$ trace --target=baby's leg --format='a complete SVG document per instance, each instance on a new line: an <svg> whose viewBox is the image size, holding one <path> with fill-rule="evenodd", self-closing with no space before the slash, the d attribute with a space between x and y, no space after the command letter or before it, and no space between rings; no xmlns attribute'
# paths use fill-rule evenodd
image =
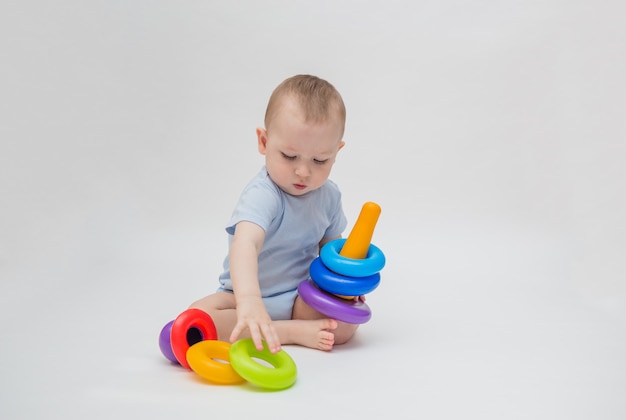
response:
<svg viewBox="0 0 626 420"><path fill-rule="evenodd" d="M297 296L294 305L292 320L278 320L273 322L279 336L282 345L295 344L326 351L331 350L334 344L342 344L348 341L354 333L357 326L330 319L307 305ZM212 318L216 326L219 341L228 341L237 321L236 314L236 304L234 295L227 292L219 292L203 298L191 304L189 308L198 308L208 313ZM248 337L248 330L242 332L240 338Z"/></svg>
<svg viewBox="0 0 626 420"><path fill-rule="evenodd" d="M191 304L189 308L197 308L202 310L209 314L214 321L217 331L219 340L224 341L229 341L229 337L237 322L236 313L236 306L234 294L226 292L219 292L207 296Z"/></svg>
<svg viewBox="0 0 626 420"><path fill-rule="evenodd" d="M324 350L331 350L334 343L334 336L331 331L337 327L337 322L329 319L317 319L313 320L278 320L273 322L279 336L281 344L296 344L312 348ZM219 292L203 298L191 304L189 308L198 308L209 314L213 320L217 330L219 340L228 341L237 321L236 314L236 302L233 294L225 292ZM247 329L240 334L240 338L250 337Z"/></svg>
<svg viewBox="0 0 626 420"><path fill-rule="evenodd" d="M329 320L327 316L322 314L308 305L298 296L295 301L292 316L292 320L320 320L327 321ZM337 325L336 328L330 329L327 331L332 331L334 338L334 344L344 344L350 340L358 328L358 324L351 324L340 321L331 320Z"/></svg>
<svg viewBox="0 0 626 420"><path fill-rule="evenodd" d="M280 338L281 344L295 344L315 349L330 351L335 343L335 336L333 332L337 327L337 321L326 318L323 319L303 319L281 320L274 321L274 325Z"/></svg>

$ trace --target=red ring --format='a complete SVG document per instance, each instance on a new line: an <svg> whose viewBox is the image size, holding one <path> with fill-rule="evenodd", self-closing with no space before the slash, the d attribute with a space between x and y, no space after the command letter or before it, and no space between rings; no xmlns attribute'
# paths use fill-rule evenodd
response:
<svg viewBox="0 0 626 420"><path fill-rule="evenodd" d="M201 336L201 341L208 340L217 340L217 333L215 325L209 314L197 308L190 308L180 314L174 321L171 328L171 334L170 338L172 350L179 363L187 369L191 369L186 357L187 351L191 345L196 344L196 342L189 343L187 333L193 328L197 329Z"/></svg>

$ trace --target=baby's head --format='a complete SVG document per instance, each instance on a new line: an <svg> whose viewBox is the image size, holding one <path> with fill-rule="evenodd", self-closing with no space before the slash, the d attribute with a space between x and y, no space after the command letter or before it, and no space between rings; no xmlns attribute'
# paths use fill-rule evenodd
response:
<svg viewBox="0 0 626 420"><path fill-rule="evenodd" d="M265 128L257 128L258 146L259 152L265 156L268 173L274 182L284 191L293 195L301 195L318 188L323 185L329 175L337 154L344 144L342 140L345 128L346 110L340 94L329 82L314 76L306 75L297 75L285 80L275 89L270 98L265 115Z"/></svg>
<svg viewBox="0 0 626 420"><path fill-rule="evenodd" d="M345 127L346 113L345 106L341 96L334 86L325 80L311 75L296 75L285 80L275 88L269 100L265 116L265 127L269 132L272 121L282 112L284 103L294 101L299 108L306 123L321 123L335 121L341 125L341 138Z"/></svg>

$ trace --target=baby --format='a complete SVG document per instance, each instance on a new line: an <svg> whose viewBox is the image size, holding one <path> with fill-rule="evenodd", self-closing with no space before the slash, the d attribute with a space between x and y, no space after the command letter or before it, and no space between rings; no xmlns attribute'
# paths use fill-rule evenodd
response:
<svg viewBox="0 0 626 420"><path fill-rule="evenodd" d="M336 344L346 343L354 334L358 326L330 319L308 306L297 294L298 283L308 278L309 266L324 244L340 237L347 224L341 201L341 192L329 176L339 151L343 148L346 111L341 95L329 82L311 75L297 75L282 82L271 95L265 115L265 128L257 128L258 151L265 157L265 165L243 190L226 229L229 236L229 252L224 262L224 270L219 279L220 285L216 292L193 303L190 307L202 309L213 318L220 340L235 341L240 338L251 337L260 351L264 340L272 353L279 351L282 344L295 344L328 351Z"/></svg>

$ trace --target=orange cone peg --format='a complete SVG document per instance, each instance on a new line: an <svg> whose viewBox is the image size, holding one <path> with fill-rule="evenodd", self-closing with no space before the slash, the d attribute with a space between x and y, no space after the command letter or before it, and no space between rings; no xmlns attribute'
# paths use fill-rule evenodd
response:
<svg viewBox="0 0 626 420"><path fill-rule="evenodd" d="M355 259L366 259L372 238L381 210L380 206L373 202L366 202L362 207L360 214L354 226L346 240L339 254L344 257Z"/></svg>

